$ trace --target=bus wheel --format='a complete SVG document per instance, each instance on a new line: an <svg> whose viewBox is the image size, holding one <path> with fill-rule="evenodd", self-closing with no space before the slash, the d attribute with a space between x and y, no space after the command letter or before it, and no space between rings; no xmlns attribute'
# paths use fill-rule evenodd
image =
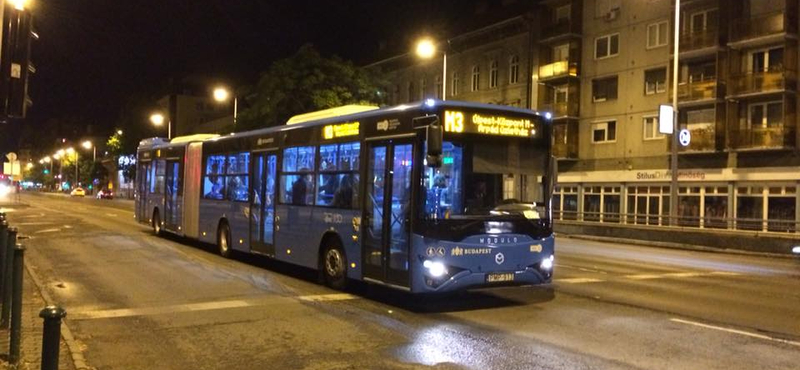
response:
<svg viewBox="0 0 800 370"><path fill-rule="evenodd" d="M326 244L323 254L322 268L322 272L325 284L334 289L343 290L346 285L346 260L344 252L341 246L336 242L329 240Z"/></svg>
<svg viewBox="0 0 800 370"><path fill-rule="evenodd" d="M231 250L230 245L231 236L230 229L227 222L222 222L219 227L218 232L217 243L219 250L219 254L224 257L229 258L231 255Z"/></svg>
<svg viewBox="0 0 800 370"><path fill-rule="evenodd" d="M162 229L159 211L155 210L153 214L152 221L152 225L155 235L161 235Z"/></svg>

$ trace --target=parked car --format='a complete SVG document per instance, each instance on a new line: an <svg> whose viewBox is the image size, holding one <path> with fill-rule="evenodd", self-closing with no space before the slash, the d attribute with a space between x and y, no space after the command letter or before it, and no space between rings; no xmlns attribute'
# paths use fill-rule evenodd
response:
<svg viewBox="0 0 800 370"><path fill-rule="evenodd" d="M97 199L113 199L113 195L114 196L112 191L108 189L103 189L99 191L98 191L96 195Z"/></svg>
<svg viewBox="0 0 800 370"><path fill-rule="evenodd" d="M70 193L71 196L82 197L86 196L84 195L86 194L84 189L82 188L74 188Z"/></svg>

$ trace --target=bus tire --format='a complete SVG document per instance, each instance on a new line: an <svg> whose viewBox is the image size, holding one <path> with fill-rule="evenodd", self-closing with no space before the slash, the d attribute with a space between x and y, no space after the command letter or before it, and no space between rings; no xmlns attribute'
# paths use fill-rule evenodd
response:
<svg viewBox="0 0 800 370"><path fill-rule="evenodd" d="M160 214L158 210L159 209L155 209L153 213L152 222L153 231L155 235L160 236L162 233L162 227L160 218Z"/></svg>
<svg viewBox="0 0 800 370"><path fill-rule="evenodd" d="M226 221L222 221L218 227L217 238L217 244L219 253L222 257L229 258L231 257L231 234L229 225Z"/></svg>
<svg viewBox="0 0 800 370"><path fill-rule="evenodd" d="M342 247L336 238L326 238L321 256L322 259L320 265L323 281L328 286L334 289L341 290L345 289L347 281L347 263L346 256Z"/></svg>

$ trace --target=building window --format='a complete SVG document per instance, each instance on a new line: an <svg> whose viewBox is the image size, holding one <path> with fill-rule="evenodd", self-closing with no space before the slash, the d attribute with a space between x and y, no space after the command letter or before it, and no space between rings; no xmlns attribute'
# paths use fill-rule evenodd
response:
<svg viewBox="0 0 800 370"><path fill-rule="evenodd" d="M645 71L645 95L652 95L658 93L662 93L666 92L666 68L660 68L656 69Z"/></svg>
<svg viewBox="0 0 800 370"><path fill-rule="evenodd" d="M764 72L777 72L783 70L784 54L784 48L780 47L781 48L776 48L765 50L754 51L750 53L750 63L747 68L751 68L749 72L759 73Z"/></svg>
<svg viewBox="0 0 800 370"><path fill-rule="evenodd" d="M451 95L454 96L458 95L459 77L459 76L458 72L453 72L452 76L452 80Z"/></svg>
<svg viewBox="0 0 800 370"><path fill-rule="evenodd" d="M552 55L553 57L552 62L566 61L570 60L569 59L569 52L570 44L560 44L562 45L557 45L552 48Z"/></svg>
<svg viewBox="0 0 800 370"><path fill-rule="evenodd" d="M728 213L728 186L705 186L704 201L704 226L708 228L727 228L728 220L727 221Z"/></svg>
<svg viewBox="0 0 800 370"><path fill-rule="evenodd" d="M600 59L612 57L618 55L619 51L619 34L613 34L600 37L595 40L595 59Z"/></svg>
<svg viewBox="0 0 800 370"><path fill-rule="evenodd" d="M598 122L592 124L592 143L601 143L616 142L616 121L608 121L606 122Z"/></svg>
<svg viewBox="0 0 800 370"><path fill-rule="evenodd" d="M443 93L442 84L442 77L440 76L436 76L435 81L435 95L437 99L442 99L442 91Z"/></svg>
<svg viewBox="0 0 800 370"><path fill-rule="evenodd" d="M661 22L655 23L648 25L647 30L647 49L655 48L667 45L668 41L668 21L663 21Z"/></svg>
<svg viewBox="0 0 800 370"><path fill-rule="evenodd" d="M649 140L662 139L665 135L659 132L659 121L657 116L650 116L648 117L644 117L643 122L644 136L644 140Z"/></svg>
<svg viewBox="0 0 800 370"><path fill-rule="evenodd" d="M553 205L553 214L555 219L572 220L577 220L578 212L578 186L558 186L554 191L552 203Z"/></svg>
<svg viewBox="0 0 800 370"><path fill-rule="evenodd" d="M594 102L603 102L609 100L613 100L617 99L618 81L618 76L614 76L598 79L592 80L592 96Z"/></svg>
<svg viewBox="0 0 800 370"><path fill-rule="evenodd" d="M479 83L480 81L480 66L476 65L472 67L471 84L471 91L478 91L480 87Z"/></svg>
<svg viewBox="0 0 800 370"><path fill-rule="evenodd" d="M654 225L669 224L670 187L666 186L629 186L627 194L627 217L626 222L630 224Z"/></svg>
<svg viewBox="0 0 800 370"><path fill-rule="evenodd" d="M688 25L690 34L697 34L706 32L707 30L716 29L718 22L718 13L717 9L709 9L698 12L696 12L690 15Z"/></svg>
<svg viewBox="0 0 800 370"><path fill-rule="evenodd" d="M555 20L556 24L569 23L571 16L571 4L560 6L555 9Z"/></svg>
<svg viewBox="0 0 800 370"><path fill-rule="evenodd" d="M497 86L498 74L498 64L496 60L494 60L490 63L489 80L489 88L496 88Z"/></svg>
<svg viewBox="0 0 800 370"><path fill-rule="evenodd" d="M769 102L753 104L749 105L749 115L748 128L757 129L779 128L783 126L783 103L779 101L777 102Z"/></svg>
<svg viewBox="0 0 800 370"><path fill-rule="evenodd" d="M510 84L514 84L518 83L519 71L519 58L517 55L513 55L510 59L509 66L510 66L509 71L509 82Z"/></svg>
<svg viewBox="0 0 800 370"><path fill-rule="evenodd" d="M422 78L420 82L420 99L424 99L426 94L427 84L427 80L426 78Z"/></svg>

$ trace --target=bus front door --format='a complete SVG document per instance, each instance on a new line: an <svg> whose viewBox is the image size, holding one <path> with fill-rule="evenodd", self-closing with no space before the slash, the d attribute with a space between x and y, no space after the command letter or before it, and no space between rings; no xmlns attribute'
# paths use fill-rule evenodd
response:
<svg viewBox="0 0 800 370"><path fill-rule="evenodd" d="M136 192L137 190L137 197L136 201L137 207L137 215L139 222L148 223L150 215L147 212L147 196L150 177L150 170L151 162L143 162L138 165L137 174L138 182Z"/></svg>
<svg viewBox="0 0 800 370"><path fill-rule="evenodd" d="M273 153L254 153L252 176L251 182L253 186L250 209L250 245L252 251L274 257L275 253L274 242L275 195L276 169L277 156Z"/></svg>
<svg viewBox="0 0 800 370"><path fill-rule="evenodd" d="M364 277L403 287L409 287L409 257L410 223L412 201L411 194L414 155L413 144L407 141L394 140L376 143L369 146L368 172L366 178L367 186L365 206L362 223L364 232L363 239L362 263Z"/></svg>

